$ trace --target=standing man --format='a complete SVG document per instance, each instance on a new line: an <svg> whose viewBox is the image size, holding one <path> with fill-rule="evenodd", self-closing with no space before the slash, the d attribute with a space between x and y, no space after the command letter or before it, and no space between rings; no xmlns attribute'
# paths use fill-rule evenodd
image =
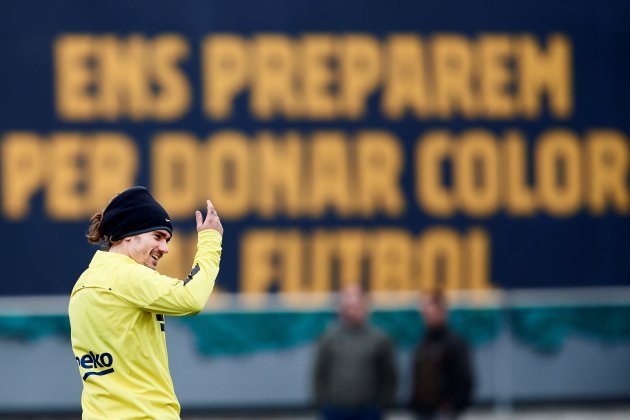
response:
<svg viewBox="0 0 630 420"><path fill-rule="evenodd" d="M350 285L345 287L341 293L340 312L340 321L325 333L320 340L316 353L314 379L315 398L325 420L377 420L382 418L385 406L391 403L395 394L397 377L394 350L389 338L381 331L369 325L367 319L369 314L367 296L358 285Z"/></svg>
<svg viewBox="0 0 630 420"><path fill-rule="evenodd" d="M435 419L444 420L455 419L470 403L473 386L473 376L468 347L464 341L447 326L447 310L445 301L442 294L436 292L429 297L422 307L422 313L427 330L425 335L415 351L412 368L413 380L411 400L411 406L420 419L426 420Z"/></svg>
<svg viewBox="0 0 630 420"><path fill-rule="evenodd" d="M133 187L122 192L112 200L103 212L96 213L92 218L87 237L90 243L100 244L103 250L96 252L90 264L77 281L72 291L69 306L72 346L83 382L82 405L84 419L105 418L117 419L140 418L179 419L180 409L169 371L165 335L165 315L194 315L203 309L213 288L219 269L223 228L211 201L207 200L207 214L204 220L200 211L195 211L198 245L192 270L184 281L160 275L156 270L160 258L168 252L168 242L173 234L169 215L144 187Z"/></svg>

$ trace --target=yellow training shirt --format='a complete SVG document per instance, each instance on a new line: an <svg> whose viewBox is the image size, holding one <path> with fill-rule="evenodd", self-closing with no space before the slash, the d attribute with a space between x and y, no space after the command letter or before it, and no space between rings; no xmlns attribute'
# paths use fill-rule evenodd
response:
<svg viewBox="0 0 630 420"><path fill-rule="evenodd" d="M175 395L168 365L164 315L193 315L203 309L213 288L219 269L222 236L215 230L205 230L198 233L198 248L190 275L184 281L164 276L122 254L97 251L88 268L79 278L72 291L69 306L72 346L83 382L82 405L84 419L128 419L132 418L179 419L180 406Z"/></svg>

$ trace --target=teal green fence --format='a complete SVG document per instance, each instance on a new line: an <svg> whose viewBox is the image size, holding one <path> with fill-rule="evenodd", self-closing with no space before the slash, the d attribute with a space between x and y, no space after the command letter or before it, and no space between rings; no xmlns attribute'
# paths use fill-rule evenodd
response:
<svg viewBox="0 0 630 420"><path fill-rule="evenodd" d="M460 308L449 311L449 321L452 327L474 347L494 342L505 328L523 343L538 351L552 352L560 350L567 337L577 335L590 340L597 340L609 343L630 341L630 304L620 305L521 307L507 309L489 308ZM335 311L330 310L314 311L208 312L192 317L170 317L167 322L175 323L190 329L194 334L199 353L210 356L242 354L270 350L286 349L312 342L318 338L336 317ZM66 314L42 315L6 315L0 315L0 339L32 340L55 335L70 337L70 327ZM384 330L400 348L409 348L416 344L424 332L424 325L417 311L412 309L375 310L371 317L373 323Z"/></svg>

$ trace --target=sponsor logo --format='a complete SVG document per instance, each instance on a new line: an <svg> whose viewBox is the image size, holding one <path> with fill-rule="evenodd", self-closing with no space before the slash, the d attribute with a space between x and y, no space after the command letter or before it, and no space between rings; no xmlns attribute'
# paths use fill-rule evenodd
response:
<svg viewBox="0 0 630 420"><path fill-rule="evenodd" d="M160 328L162 332L165 332L165 319L163 314L156 314L156 318L160 325Z"/></svg>
<svg viewBox="0 0 630 420"><path fill-rule="evenodd" d="M83 355L75 357L76 360L79 366L86 370L91 369L82 376L84 381L91 375L103 376L114 372L113 363L114 362L113 357L110 353L97 354L91 351ZM99 369L101 368L107 368L102 370L91 370L94 369Z"/></svg>

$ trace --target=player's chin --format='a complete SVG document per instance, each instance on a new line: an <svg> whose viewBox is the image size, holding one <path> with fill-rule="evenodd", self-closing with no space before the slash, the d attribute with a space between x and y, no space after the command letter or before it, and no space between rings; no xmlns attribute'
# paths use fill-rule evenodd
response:
<svg viewBox="0 0 630 420"><path fill-rule="evenodd" d="M156 270L157 269L158 261L150 257L145 263L144 265L151 269Z"/></svg>

